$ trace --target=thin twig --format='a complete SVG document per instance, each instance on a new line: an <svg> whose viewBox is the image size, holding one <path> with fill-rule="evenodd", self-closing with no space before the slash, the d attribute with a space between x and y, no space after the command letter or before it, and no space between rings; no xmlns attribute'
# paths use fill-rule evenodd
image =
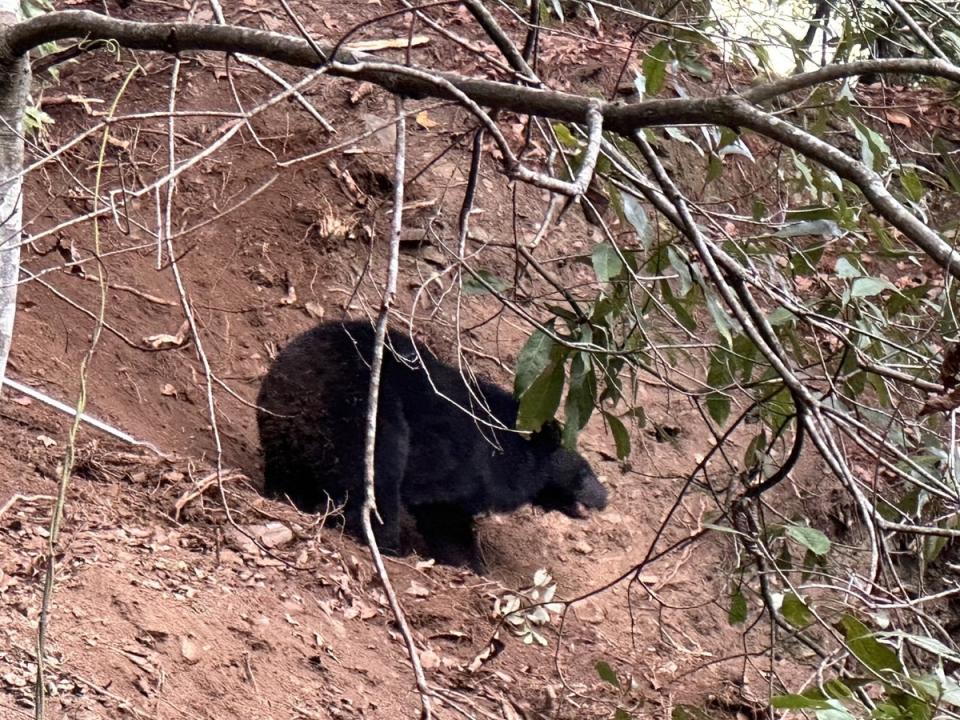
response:
<svg viewBox="0 0 960 720"><path fill-rule="evenodd" d="M103 330L108 292L105 269L100 261L96 265L100 286L98 312L89 345L81 361L78 374L80 387L73 421L70 427L59 479L57 496L50 523L47 547L46 566L36 638L36 668L34 695L36 720L44 720L46 692L45 676L46 638L49 626L60 532L67 491L74 467L77 435L87 400L87 374ZM100 146L95 176L94 211L97 204L110 132L109 127L104 130ZM113 114L133 77L141 68L137 64L128 73L114 99L109 114ZM100 237L99 222L93 222L93 234L94 257L100 258Z"/></svg>
<svg viewBox="0 0 960 720"><path fill-rule="evenodd" d="M393 211L390 233L388 275L377 320L373 353L371 364L367 414L364 466L365 497L361 512L361 519L365 538L369 546L373 562L405 643L415 677L421 701L421 720L431 720L430 688L425 677L413 637L385 566L372 527L372 515L376 512L375 479L375 451L378 401L387 322L391 306L395 298L399 265L399 249L402 224L404 176L406 151L406 125L402 98L396 98L397 119Z"/></svg>

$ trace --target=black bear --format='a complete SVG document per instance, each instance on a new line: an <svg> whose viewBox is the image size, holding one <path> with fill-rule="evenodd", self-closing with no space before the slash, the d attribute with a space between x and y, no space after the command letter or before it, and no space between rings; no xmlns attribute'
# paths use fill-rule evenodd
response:
<svg viewBox="0 0 960 720"><path fill-rule="evenodd" d="M410 512L430 552L440 562L482 568L473 526L474 517L482 513L512 511L527 503L583 518L585 509L604 509L608 494L582 456L562 448L558 428L552 423L528 439L513 430L519 404L510 393L484 380L467 385L459 370L444 363L407 335L393 330L387 336L380 386L374 468L377 507L383 523L372 520L380 549L393 555L400 551L400 510ZM311 513L326 508L329 501L344 506L345 529L362 538L363 466L368 388L374 340L373 326L360 322L326 322L297 337L281 351L263 381L258 398L258 425L265 463L264 490L269 496L286 496L300 509Z"/></svg>

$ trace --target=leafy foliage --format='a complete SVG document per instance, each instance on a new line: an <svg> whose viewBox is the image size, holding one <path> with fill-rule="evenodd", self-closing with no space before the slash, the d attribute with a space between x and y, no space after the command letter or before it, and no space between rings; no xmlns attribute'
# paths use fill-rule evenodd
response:
<svg viewBox="0 0 960 720"><path fill-rule="evenodd" d="M545 646L549 643L540 630L551 622L551 615L561 612L563 605L552 601L558 587L545 569L538 569L534 575L532 587L513 593L506 593L496 599L494 607L494 617L503 619L507 627L526 644L537 644Z"/></svg>

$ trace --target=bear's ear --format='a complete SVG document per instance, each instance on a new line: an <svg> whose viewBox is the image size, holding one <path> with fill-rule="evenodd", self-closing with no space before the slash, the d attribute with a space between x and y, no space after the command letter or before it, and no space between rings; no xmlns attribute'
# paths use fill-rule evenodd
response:
<svg viewBox="0 0 960 720"><path fill-rule="evenodd" d="M562 427L558 421L554 420L550 420L543 424L542 428L531 435L531 441L539 446L546 448L554 449L558 447L562 444Z"/></svg>

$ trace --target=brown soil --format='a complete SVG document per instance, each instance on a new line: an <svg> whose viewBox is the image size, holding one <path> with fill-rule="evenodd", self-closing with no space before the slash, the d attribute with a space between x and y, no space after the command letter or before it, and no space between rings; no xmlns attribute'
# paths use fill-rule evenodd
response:
<svg viewBox="0 0 960 720"><path fill-rule="evenodd" d="M382 283L393 141L383 132L324 157L280 169L276 164L345 140L392 117L393 100L379 89L354 99L359 87L343 80L309 85L307 96L339 131L331 137L294 102L284 101L253 120L216 152L179 177L172 227L193 230L173 240L187 292L199 320L203 350L220 384L213 389L225 468L238 468L223 485L234 522L275 546L271 555L258 550L227 521L216 484L204 483L216 461L203 369L194 341L175 348L150 349L150 336L177 334L184 317L166 255L157 269L155 196L127 199L127 222L102 221L100 241L107 291L104 329L88 372L89 413L177 457L168 461L85 428L80 432L78 465L69 489L48 644L49 717L266 718L416 717L418 702L406 655L365 549L312 518L257 495L258 453L252 402L275 348L324 317L361 316L378 302L371 278ZM492 604L503 591L527 586L538 567L550 570L564 599L599 588L643 560L695 457L709 446L698 415L680 399L652 386L640 392L650 420L679 427L679 436L664 442L635 427L633 456L625 466L613 460L613 440L595 420L582 437L583 450L611 489L612 507L584 522L525 510L482 521L489 576L420 564L414 557L387 562L421 648L431 682L443 690L442 718L464 712L487 717L610 717L619 702L636 716L664 717L680 701L734 711L763 680L742 656L747 641L727 624L726 546L702 542L649 567L628 594L623 583L583 601L544 631L550 647L527 646L501 629L502 652L476 664L496 628ZM94 332L99 296L91 223L52 227L89 211L101 136L95 133L28 175L25 218L34 241L25 251L25 268L42 277L22 285L10 375L72 404L79 394L79 365ZM45 536L70 419L8 390L0 419L0 718L26 718L30 711ZM455 244L455 219L466 179L469 142L467 114L447 107L427 110L426 123L410 121L409 178L426 166L452 138L458 146L419 175L408 191L408 226ZM33 162L99 121L134 61L100 53L61 68L60 81L46 90L44 108L56 122L29 155ZM473 296L460 306L461 337L474 368L505 384L528 329L486 296ZM115 124L104 167L103 187L137 189L166 172L165 119ZM512 197L495 164L487 160L473 222L477 237L511 242L514 225L529 234L543 214L543 196L523 187ZM184 57L177 108L233 110L236 105L221 56ZM172 58L138 53L142 68L119 103L119 114L164 110L168 102ZM607 28L599 74L577 79L566 66L578 41L555 35L549 44L553 85L613 83L627 38ZM417 326L440 355L455 358L455 301L433 288L417 306ZM381 7L320 1L293 3L319 35L332 38ZM436 242L405 245L398 309L409 313L415 295L438 268ZM188 158L221 135L232 119L206 116L178 119L177 157ZM589 252L590 228L571 212L544 242L551 257ZM232 61L239 99L248 110L275 91L268 79ZM697 529L709 504L690 494L657 549ZM424 54L471 73L482 65L473 57L435 37ZM233 21L287 28L282 17L246 2L231 11ZM134 2L129 18L181 18L173 3ZM594 281L589 266L561 262L554 268L569 285ZM508 277L513 254L487 248L483 267ZM624 690L603 683L593 667L602 659L618 670ZM404 36L401 22L376 24L363 38ZM82 271L62 267L70 248L85 261ZM439 8L450 23L463 11ZM503 123L518 141L520 126Z"/></svg>

